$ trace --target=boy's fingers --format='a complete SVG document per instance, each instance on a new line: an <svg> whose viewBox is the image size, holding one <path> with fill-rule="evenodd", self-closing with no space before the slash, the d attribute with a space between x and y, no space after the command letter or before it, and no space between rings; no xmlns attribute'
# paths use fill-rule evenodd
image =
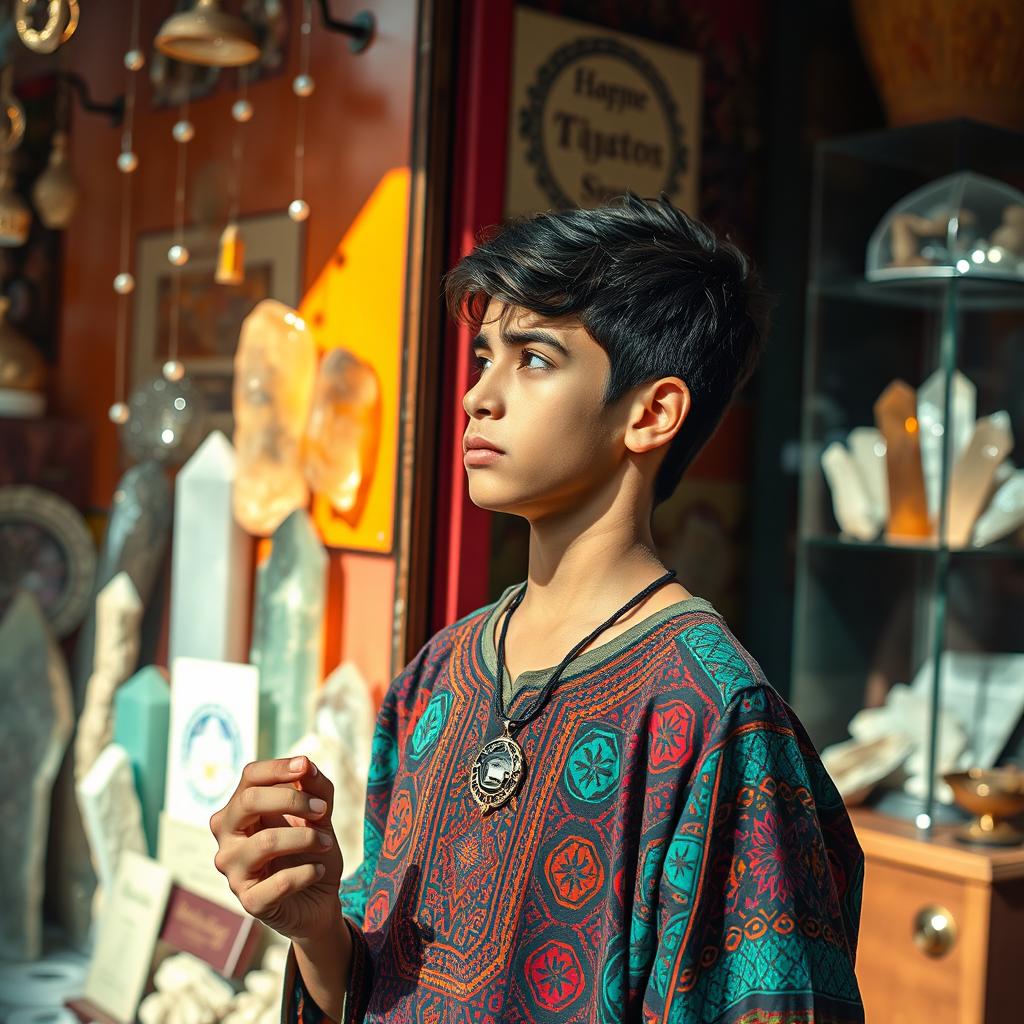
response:
<svg viewBox="0 0 1024 1024"><path fill-rule="evenodd" d="M268 878L249 887L238 895L238 899L247 913L257 918L263 917L286 897L318 881L324 872L324 865L320 863L309 863L281 869Z"/></svg>
<svg viewBox="0 0 1024 1024"><path fill-rule="evenodd" d="M243 832L265 815L275 814L282 815L288 814L303 819L316 821L324 817L329 807L326 800L290 786L260 786L240 789L222 811L223 817L219 823L222 829L229 833Z"/></svg>
<svg viewBox="0 0 1024 1024"><path fill-rule="evenodd" d="M295 782L290 784L312 796L319 797L327 802L330 813L333 809L334 788L332 782L322 773L318 769L314 763L307 758L303 757L309 769L300 773Z"/></svg>
<svg viewBox="0 0 1024 1024"><path fill-rule="evenodd" d="M312 856L326 853L334 843L333 836L329 833L306 826L299 828L288 827L261 830L240 843L234 854L235 866L242 877L255 878L267 864L275 859L296 854Z"/></svg>

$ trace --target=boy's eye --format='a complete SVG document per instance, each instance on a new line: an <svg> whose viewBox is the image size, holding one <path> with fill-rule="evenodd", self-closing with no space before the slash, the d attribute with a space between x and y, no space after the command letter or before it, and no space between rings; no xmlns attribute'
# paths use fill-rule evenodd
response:
<svg viewBox="0 0 1024 1024"><path fill-rule="evenodd" d="M522 360L528 362L531 360L536 360L541 364L528 366L529 369L535 369L546 370L551 368L551 364L541 356L528 350L522 350ZM472 372L477 377L485 368L482 364L490 361L485 355L474 355L474 360L475 366Z"/></svg>

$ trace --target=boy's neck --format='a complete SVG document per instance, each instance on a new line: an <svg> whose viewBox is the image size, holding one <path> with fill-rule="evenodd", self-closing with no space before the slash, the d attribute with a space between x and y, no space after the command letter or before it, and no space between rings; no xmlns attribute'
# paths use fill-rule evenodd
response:
<svg viewBox="0 0 1024 1024"><path fill-rule="evenodd" d="M551 545L546 546L536 530L531 530L530 562L525 596L515 614L521 623L552 624L567 625L576 622L583 624L603 621L668 570L657 556L651 536L616 539L613 534L604 533L579 536L556 552ZM677 579L652 593L636 611L644 615L690 596Z"/></svg>

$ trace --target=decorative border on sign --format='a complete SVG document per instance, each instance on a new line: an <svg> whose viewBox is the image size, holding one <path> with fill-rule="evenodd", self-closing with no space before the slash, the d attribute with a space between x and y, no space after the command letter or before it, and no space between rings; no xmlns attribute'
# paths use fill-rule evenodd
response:
<svg viewBox="0 0 1024 1024"><path fill-rule="evenodd" d="M614 39L596 37L579 39L558 48L538 70L536 81L527 88L528 104L518 111L519 133L528 143L526 159L536 167L536 181L550 198L560 206L569 207L577 205L559 186L552 171L543 147L542 130L544 108L554 81L565 69L583 57L591 55L611 56L624 61L646 79L659 102L668 125L671 153L663 190L671 195L679 188L679 176L689 166L689 147L683 140L683 129L679 119L677 105L654 65L639 52Z"/></svg>

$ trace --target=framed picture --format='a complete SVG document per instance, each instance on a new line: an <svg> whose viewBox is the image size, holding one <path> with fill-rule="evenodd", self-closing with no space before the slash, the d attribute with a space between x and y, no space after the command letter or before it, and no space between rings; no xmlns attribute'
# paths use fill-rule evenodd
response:
<svg viewBox="0 0 1024 1024"><path fill-rule="evenodd" d="M195 385L201 390L209 406L209 429L219 429L232 436L232 406L233 360L243 319L260 300L270 297L296 307L302 295L301 270L303 229L284 212L239 218L239 233L245 244L245 280L237 285L218 284L214 278L220 236L206 228L188 228L183 233L183 243L191 254L187 264L179 269L169 263L166 252L176 239L172 230L142 234L137 239L136 282L131 368L133 387L139 387L158 374L169 356L171 331L176 305L178 320L178 357ZM180 297L174 281L177 274L181 275Z"/></svg>

